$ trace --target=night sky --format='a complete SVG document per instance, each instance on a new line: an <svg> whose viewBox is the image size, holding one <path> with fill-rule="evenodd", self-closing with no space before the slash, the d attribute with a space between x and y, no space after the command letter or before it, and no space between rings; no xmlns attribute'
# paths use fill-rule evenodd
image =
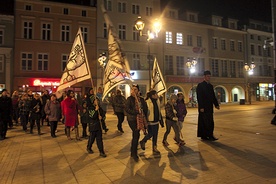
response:
<svg viewBox="0 0 276 184"><path fill-rule="evenodd" d="M207 16L211 14L226 16L230 18L235 18L241 20L248 19L246 18L251 18L264 21L271 22L271 0L160 0L163 8L169 3L178 5L176 6L182 9L187 9L194 10L200 12L201 16ZM0 12L3 14L13 14L13 10L14 0L0 0ZM71 3L85 4L89 4L90 0L56 0L57 1Z"/></svg>
<svg viewBox="0 0 276 184"><path fill-rule="evenodd" d="M198 11L203 15L213 14L225 16L242 20L250 17L250 18L264 21L271 22L271 0L161 0L162 6L163 7L170 3L175 4L179 5L177 7L185 8Z"/></svg>

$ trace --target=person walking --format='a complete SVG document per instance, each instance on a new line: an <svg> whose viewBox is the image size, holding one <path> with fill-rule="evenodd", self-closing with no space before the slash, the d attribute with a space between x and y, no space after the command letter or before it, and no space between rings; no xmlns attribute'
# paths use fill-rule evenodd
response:
<svg viewBox="0 0 276 184"><path fill-rule="evenodd" d="M124 120L125 115L124 111L125 107L126 99L122 94L121 90L117 89L116 92L116 96L115 96L113 101L114 105L114 109L115 113L117 116L118 121L117 126L118 132L124 133L122 126L122 124Z"/></svg>
<svg viewBox="0 0 276 184"><path fill-rule="evenodd" d="M45 103L44 111L47 117L45 117L49 120L51 131L51 136L52 138L56 138L57 137L55 133L56 133L58 122L61 118L61 107L60 103L57 99L56 95L55 94L51 94L50 97L50 101L47 101L46 105Z"/></svg>
<svg viewBox="0 0 276 184"><path fill-rule="evenodd" d="M41 135L40 123L41 119L42 107L43 107L41 97L40 99L40 95L36 93L34 96L33 100L31 101L30 108L30 133L33 134L33 130L34 124L36 124L38 132L38 135Z"/></svg>
<svg viewBox="0 0 276 184"><path fill-rule="evenodd" d="M160 154L160 152L157 148L157 140L158 136L159 124L159 122L162 128L164 127L164 123L162 117L160 109L160 101L159 101L157 92L155 90L151 90L151 91L147 93L147 97L145 100L147 104L148 108L147 118L148 122L148 134L144 136L144 138L140 141L140 145L142 150L145 150L145 145L148 139L152 138L152 148L153 154Z"/></svg>
<svg viewBox="0 0 276 184"><path fill-rule="evenodd" d="M76 130L75 131L76 140L82 140L79 138L78 125L78 104L74 96L74 91L70 90L68 90L66 94L66 98L61 102L62 115L62 119L64 119L64 123L66 128L66 132L67 138L68 140L72 140L70 133L70 131Z"/></svg>
<svg viewBox="0 0 276 184"><path fill-rule="evenodd" d="M8 129L8 127L12 122L12 112L13 108L12 105L12 101L11 97L8 96L8 92L7 89L3 89L2 92L0 99L0 140L2 140L6 138L6 134Z"/></svg>
<svg viewBox="0 0 276 184"><path fill-rule="evenodd" d="M181 131L183 127L183 123L185 118L187 114L187 109L185 103L184 96L182 92L178 92L177 95L178 99L177 99L175 108L177 113L176 114L176 115L178 119L177 126L178 126L180 131L180 136L182 140L183 138L183 136ZM184 142L184 140L181 141Z"/></svg>
<svg viewBox="0 0 276 184"><path fill-rule="evenodd" d="M83 101L81 110L80 111L80 118L82 126L83 131L82 132L82 138L86 138L88 137L87 132L87 125L89 122L89 116L88 109L86 101Z"/></svg>
<svg viewBox="0 0 276 184"><path fill-rule="evenodd" d="M98 87L98 91L97 91L96 95L100 102L99 104L103 111L103 117L105 117L106 117L106 114L108 106L108 102L105 97L105 99L102 99L103 95L103 91L102 87ZM103 118L102 120L101 118L102 127L105 132L106 134L109 129L107 127L106 123L105 118Z"/></svg>
<svg viewBox="0 0 276 184"><path fill-rule="evenodd" d="M169 101L166 103L165 107L166 121L165 119L166 127L166 132L164 133L163 140L162 142L164 146L169 146L169 143L167 142L167 138L171 130L172 127L175 133L175 140L179 146L181 146L185 145L185 143L184 141L180 139L180 130L177 124L178 123L178 119L176 115L177 113L177 112L175 108L177 97L177 95L173 94L172 94Z"/></svg>
<svg viewBox="0 0 276 184"><path fill-rule="evenodd" d="M20 98L19 95L18 91L15 90L13 93L11 99L12 97L12 104L13 108L12 119L15 123L16 127L18 125L19 113L19 108L18 106Z"/></svg>
<svg viewBox="0 0 276 184"><path fill-rule="evenodd" d="M47 122L47 126L51 126L50 125L49 119L47 119L47 116L44 110L45 108L46 102L47 104L48 100L49 102L51 97L48 90L44 90L44 91L41 97L42 101L42 105L43 105L42 109L41 126L45 125L44 124L44 120L45 121Z"/></svg>
<svg viewBox="0 0 276 184"><path fill-rule="evenodd" d="M213 108L214 105L216 109L220 109L217 99L215 95L213 85L210 83L211 73L210 71L204 71L204 78L203 82L199 83L197 86L196 90L198 105L198 111L199 113L198 118L197 137L201 137L202 140L209 140L214 141L219 139L215 137L213 133L214 129Z"/></svg>
<svg viewBox="0 0 276 184"><path fill-rule="evenodd" d="M101 119L104 118L103 115L103 111L101 107L99 105L99 101L97 97L95 95L94 98L91 98L91 102L93 105L88 107L90 121L88 122L90 135L88 141L87 148L87 152L90 154L94 153L92 149L92 146L95 140L96 140L97 146L101 157L106 157L104 150L102 135L102 130Z"/></svg>
<svg viewBox="0 0 276 184"><path fill-rule="evenodd" d="M29 114L28 97L28 93L27 95L26 93L22 95L19 101L18 108L19 108L19 112L20 122L22 127L25 132L27 132L27 126Z"/></svg>
<svg viewBox="0 0 276 184"><path fill-rule="evenodd" d="M146 119L145 115L146 115L148 111L148 108L144 98L140 97L139 93L139 87L137 84L133 84L131 90L131 96L128 97L126 101L126 105L125 110L127 114L127 119L129 126L130 127L132 131L131 150L131 157L137 162L139 159L137 149L139 141L140 135L140 130L144 131L145 134L146 132L145 128L147 121L146 123Z"/></svg>

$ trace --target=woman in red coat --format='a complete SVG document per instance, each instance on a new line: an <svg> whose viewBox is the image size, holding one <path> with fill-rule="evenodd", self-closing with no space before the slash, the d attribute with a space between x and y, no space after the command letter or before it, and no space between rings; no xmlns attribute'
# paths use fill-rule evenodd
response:
<svg viewBox="0 0 276 184"><path fill-rule="evenodd" d="M78 105L76 100L74 96L74 92L72 90L68 90L66 96L66 98L61 102L62 114L65 121L66 132L68 140L72 140L70 136L70 130L72 130L72 132L75 128L76 140L80 140L78 130Z"/></svg>

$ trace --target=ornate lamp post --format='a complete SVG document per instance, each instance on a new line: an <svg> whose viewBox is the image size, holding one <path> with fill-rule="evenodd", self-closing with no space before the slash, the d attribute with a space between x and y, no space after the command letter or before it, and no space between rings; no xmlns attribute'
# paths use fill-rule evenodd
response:
<svg viewBox="0 0 276 184"><path fill-rule="evenodd" d="M245 63L244 68L246 72L247 72L249 76L254 74L254 70L255 66L254 62L251 62L251 63L249 66L248 63ZM247 82L246 89L247 87L248 99L250 105L251 103L251 88L250 83L248 79L248 77L246 74L246 82L247 80L246 84Z"/></svg>
<svg viewBox="0 0 276 184"><path fill-rule="evenodd" d="M103 88L104 83L103 85L104 75L104 71L106 64L107 56L106 58L105 52L104 52L100 54L98 58L98 63L99 61L100 66L102 69L102 84L101 84Z"/></svg>
<svg viewBox="0 0 276 184"><path fill-rule="evenodd" d="M194 107L194 95L193 80L191 78L193 73L197 72L196 71L196 67L195 67L197 63L196 59L194 57L192 60L188 59L186 63L187 68L189 69L190 75L191 85L192 83L191 91L192 93L191 98L191 102L190 102L192 107Z"/></svg>
<svg viewBox="0 0 276 184"><path fill-rule="evenodd" d="M148 56L147 56L149 68L148 67L149 73L149 90L151 87L151 70L150 66L151 66L150 47L150 41L158 37L158 33L160 32L162 26L160 22L156 19L153 24L152 27L152 29L148 29L146 34L143 34L144 26L145 28L145 23L142 19L141 16L138 16L138 18L135 22L135 27L138 32L139 30L139 35L141 36L145 36L147 37L148 51Z"/></svg>

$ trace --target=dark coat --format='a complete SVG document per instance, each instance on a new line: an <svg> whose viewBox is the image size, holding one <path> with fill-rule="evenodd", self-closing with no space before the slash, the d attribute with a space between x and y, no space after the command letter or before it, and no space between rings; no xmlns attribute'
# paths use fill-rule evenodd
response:
<svg viewBox="0 0 276 184"><path fill-rule="evenodd" d="M9 121L11 120L13 107L12 106L12 99L10 97L6 96L1 96L0 99L0 118L5 121Z"/></svg>
<svg viewBox="0 0 276 184"><path fill-rule="evenodd" d="M105 119L103 110L100 106L99 110L95 110L95 106L93 105L89 107L88 106L88 111L90 120L89 120L88 124L89 130L90 132L100 130L102 130L102 125L100 120L99 119L99 115L101 115L104 120L104 117Z"/></svg>
<svg viewBox="0 0 276 184"><path fill-rule="evenodd" d="M37 119L41 118L42 106L43 108L42 103L43 102L39 99L37 99L33 98L30 104L30 113L31 111L30 118L33 119Z"/></svg>
<svg viewBox="0 0 276 184"><path fill-rule="evenodd" d="M198 84L196 89L198 105L198 111L203 108L205 113L213 113L213 105L218 106L219 106L217 99L215 95L213 85L204 81Z"/></svg>
<svg viewBox="0 0 276 184"><path fill-rule="evenodd" d="M135 97L131 96L129 96L126 101L126 105L125 110L127 114L127 120L130 121L137 121L137 115L139 112L136 107L135 102ZM139 97L141 104L140 103L141 109L142 109L145 116L146 116L148 111L148 107L144 99L145 98Z"/></svg>
<svg viewBox="0 0 276 184"><path fill-rule="evenodd" d="M44 111L48 117L49 121L59 121L61 118L61 107L60 102L56 100L57 101L48 101L45 106L44 109Z"/></svg>
<svg viewBox="0 0 276 184"><path fill-rule="evenodd" d="M113 100L114 106L114 110L115 112L119 112L123 113L124 111L126 100L124 96L122 95L116 95Z"/></svg>

